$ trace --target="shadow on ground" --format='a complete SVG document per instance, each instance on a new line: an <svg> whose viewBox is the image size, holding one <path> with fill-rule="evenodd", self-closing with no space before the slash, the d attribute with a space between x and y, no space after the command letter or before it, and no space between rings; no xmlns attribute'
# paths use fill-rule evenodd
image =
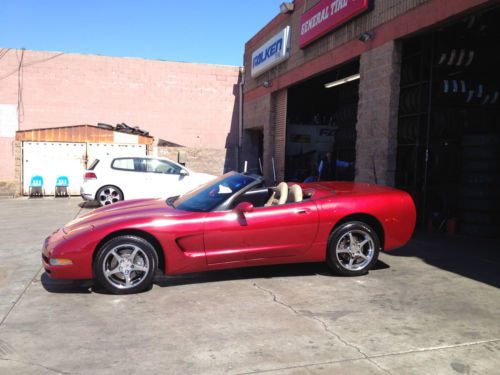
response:
<svg viewBox="0 0 500 375"><path fill-rule="evenodd" d="M99 208L100 206L100 204L96 201L84 201L82 202L81 202L77 205L81 208L92 209Z"/></svg>
<svg viewBox="0 0 500 375"><path fill-rule="evenodd" d="M90 293L91 291L92 282L88 280L59 280L53 279L48 276L46 272L44 272L41 277L41 281L42 285L46 291L53 293Z"/></svg>
<svg viewBox="0 0 500 375"><path fill-rule="evenodd" d="M428 264L442 269L498 288L500 287L500 239L489 239L468 237L459 235L431 234L417 231L413 237L409 244L399 249L386 253L391 256L418 257Z"/></svg>
<svg viewBox="0 0 500 375"><path fill-rule="evenodd" d="M183 285L209 283L236 280L259 279L270 279L275 278L322 275L322 276L339 277L332 273L326 264L322 263L309 263L307 264L294 264L243 268L195 273L171 276L162 275L158 274L155 278L155 284L161 287L169 287ZM103 289L92 287L92 282L88 280L84 281L58 280L51 279L45 272L41 278L41 282L45 290L51 293L88 293L92 292L101 293L106 293ZM389 265L379 260L371 272L389 268Z"/></svg>

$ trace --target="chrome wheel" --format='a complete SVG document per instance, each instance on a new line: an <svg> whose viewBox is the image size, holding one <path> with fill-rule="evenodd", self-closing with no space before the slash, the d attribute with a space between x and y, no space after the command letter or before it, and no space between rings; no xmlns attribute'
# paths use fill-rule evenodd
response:
<svg viewBox="0 0 500 375"><path fill-rule="evenodd" d="M114 247L107 253L102 264L102 272L107 281L115 287L119 289L129 289L139 285L147 278L150 268L150 263L144 250L134 244L129 244L125 243Z"/></svg>
<svg viewBox="0 0 500 375"><path fill-rule="evenodd" d="M111 186L106 186L99 191L98 196L98 200L99 202L102 206L111 204L123 200L122 195L120 191L116 188Z"/></svg>
<svg viewBox="0 0 500 375"><path fill-rule="evenodd" d="M358 271L362 270L370 264L375 254L375 247L374 240L368 232L358 229L353 229L343 234L338 241L335 250L335 255L340 265L347 270L352 271Z"/></svg>

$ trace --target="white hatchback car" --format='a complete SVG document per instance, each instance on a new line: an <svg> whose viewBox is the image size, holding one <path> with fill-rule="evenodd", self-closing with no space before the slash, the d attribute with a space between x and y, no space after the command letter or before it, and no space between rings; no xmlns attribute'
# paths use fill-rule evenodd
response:
<svg viewBox="0 0 500 375"><path fill-rule="evenodd" d="M81 196L85 200L94 200L103 205L108 205L126 199L151 198L166 198L179 195L191 190L202 184L216 177L208 174L193 172L182 166L166 158L142 156L135 157L119 157L100 160L96 159L84 175L84 181L80 189Z"/></svg>

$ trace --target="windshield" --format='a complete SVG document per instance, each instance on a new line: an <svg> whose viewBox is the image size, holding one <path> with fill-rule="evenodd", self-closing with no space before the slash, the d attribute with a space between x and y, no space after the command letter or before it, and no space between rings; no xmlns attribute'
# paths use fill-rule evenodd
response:
<svg viewBox="0 0 500 375"><path fill-rule="evenodd" d="M207 183L191 191L177 199L173 204L178 209L188 211L203 212L207 212L212 210L234 194L255 181L255 178L231 172Z"/></svg>

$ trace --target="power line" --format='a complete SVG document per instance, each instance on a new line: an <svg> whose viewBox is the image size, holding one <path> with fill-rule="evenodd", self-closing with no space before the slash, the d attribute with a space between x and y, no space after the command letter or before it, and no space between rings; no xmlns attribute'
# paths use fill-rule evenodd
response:
<svg viewBox="0 0 500 375"><path fill-rule="evenodd" d="M41 63L49 61L58 57L64 54L63 52L58 54L57 54L48 58L38 60L24 64L23 67L26 67ZM18 68L17 68L12 71L0 77L0 81L11 76L12 75L17 73L18 72Z"/></svg>
<svg viewBox="0 0 500 375"><path fill-rule="evenodd" d="M18 119L18 128L20 131L20 127L21 123L24 119L24 114L23 91L23 68L24 70L23 64L25 51L24 47L21 51L21 56L19 59L18 54L16 50L16 57L18 60L18 101L17 105Z"/></svg>

